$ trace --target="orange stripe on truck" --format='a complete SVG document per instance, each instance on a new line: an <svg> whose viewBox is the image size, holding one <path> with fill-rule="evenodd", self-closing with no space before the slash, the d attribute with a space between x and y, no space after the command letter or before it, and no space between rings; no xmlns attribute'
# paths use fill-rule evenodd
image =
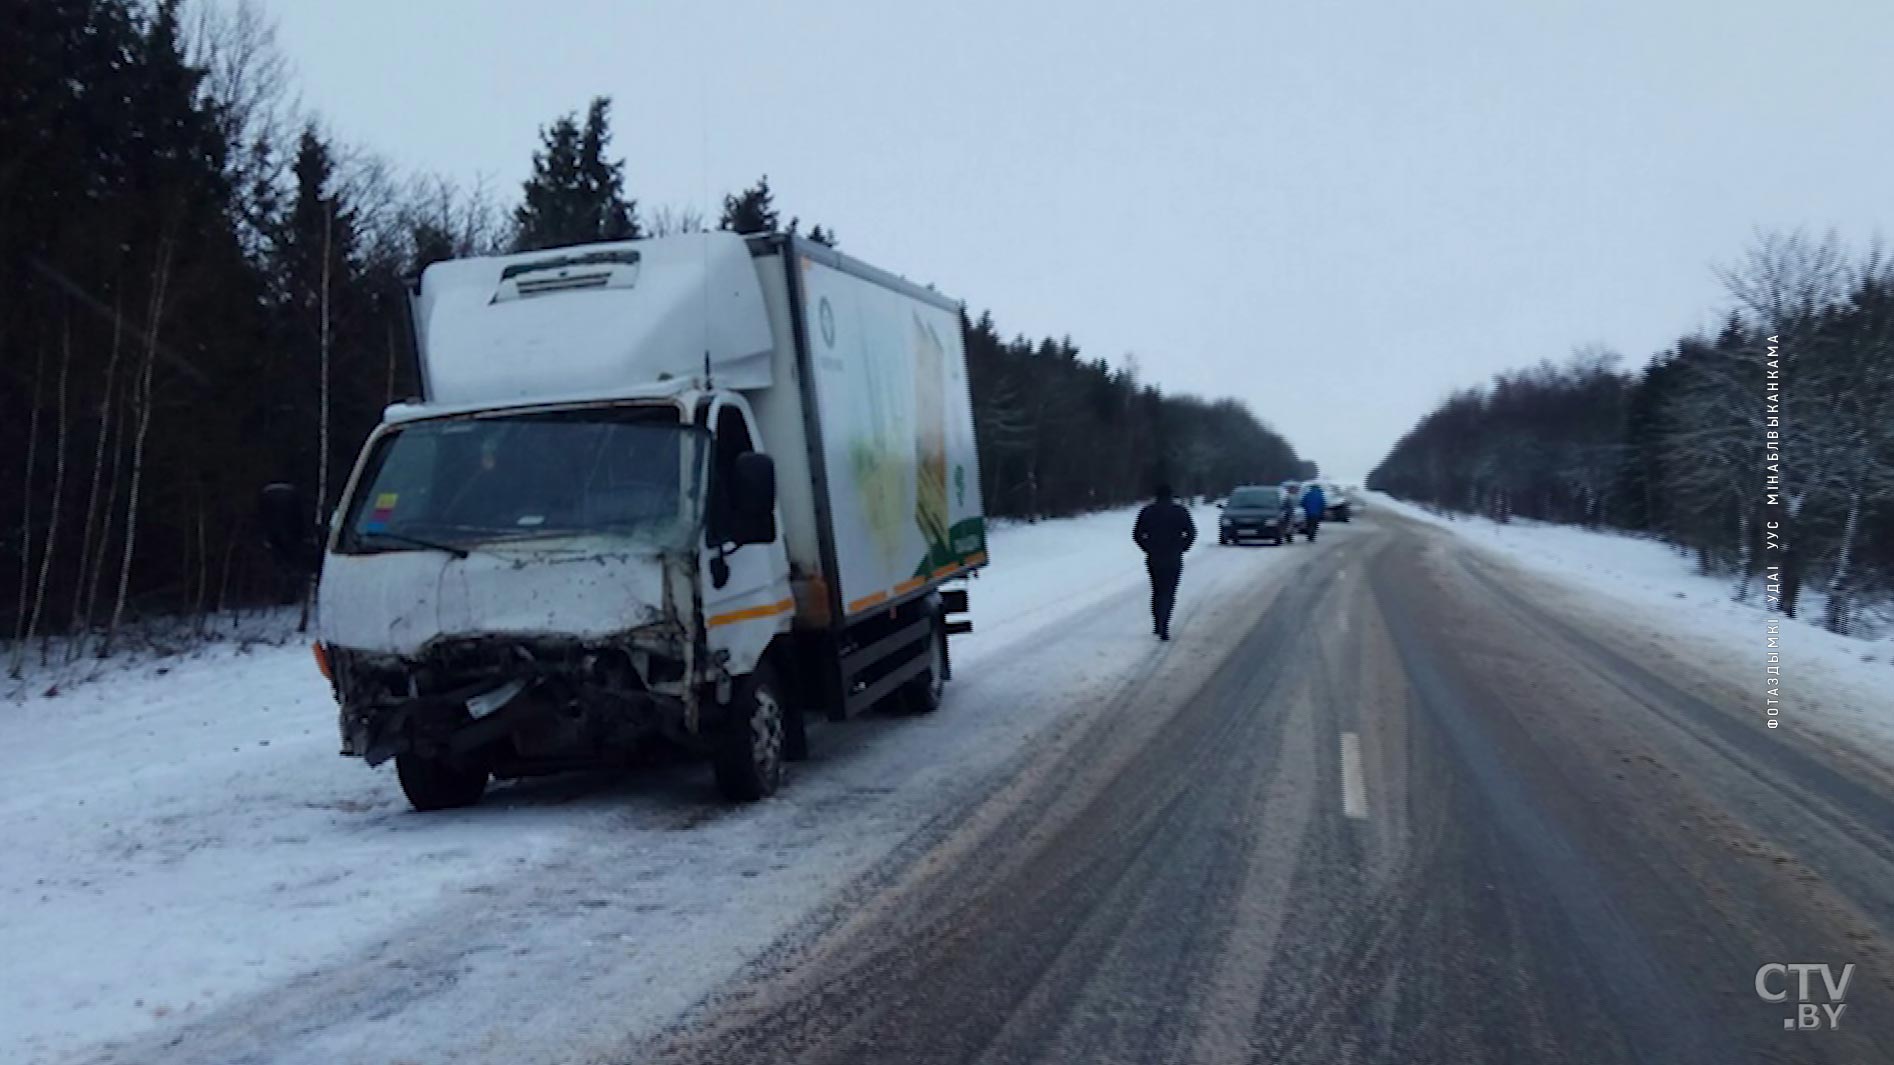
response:
<svg viewBox="0 0 1894 1065"><path fill-rule="evenodd" d="M794 606L794 598L787 598L774 603L743 609L713 616L707 622L707 627L716 627L737 622L771 617L790 611Z"/></svg>
<svg viewBox="0 0 1894 1065"><path fill-rule="evenodd" d="M926 582L925 578L916 577L898 583L895 587L895 593L898 595L907 593L921 587Z"/></svg>
<svg viewBox="0 0 1894 1065"><path fill-rule="evenodd" d="M848 605L851 613L867 609L887 601L889 597L886 592L877 592L867 596L853 601Z"/></svg>

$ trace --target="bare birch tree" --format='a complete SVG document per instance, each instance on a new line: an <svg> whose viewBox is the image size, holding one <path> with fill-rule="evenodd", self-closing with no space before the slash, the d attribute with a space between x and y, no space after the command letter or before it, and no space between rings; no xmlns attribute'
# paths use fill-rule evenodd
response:
<svg viewBox="0 0 1894 1065"><path fill-rule="evenodd" d="M17 680L23 671L26 643L26 630L33 551L33 512L44 361L44 352L42 347L36 351L30 412L28 423L28 438L22 482L23 499L20 526L20 559L18 601L16 607L14 645L9 675Z"/></svg>
<svg viewBox="0 0 1894 1065"><path fill-rule="evenodd" d="M39 627L44 610L49 579L57 546L62 510L66 471L66 453L68 433L67 402L72 355L71 323L68 319L62 332L62 351L56 387L55 418L54 478L50 495L50 510L31 613L26 629L26 640L31 641L40 632ZM43 646L41 655L44 661L46 650Z"/></svg>
<svg viewBox="0 0 1894 1065"><path fill-rule="evenodd" d="M113 420L113 399L116 387L116 374L122 348L123 322L116 295L113 310L110 350L104 370L97 415L98 423L79 547L78 569L73 585L71 627L74 638L69 644L68 658L76 657L89 620L89 610L85 595L91 573L103 567L106 544L103 536L94 555L93 541L98 515L99 493L104 472L107 445Z"/></svg>
<svg viewBox="0 0 1894 1065"><path fill-rule="evenodd" d="M1808 552L1802 540L1804 514L1811 502L1832 486L1836 453L1822 437L1829 431L1812 381L1795 381L1794 372L1819 360L1824 317L1844 299L1849 272L1846 253L1832 231L1819 240L1797 232L1762 234L1739 266L1719 272L1723 283L1769 346L1762 351L1764 365L1778 361L1784 368L1780 422L1782 519L1776 542L1782 569L1781 608L1786 616L1796 616ZM1758 406L1763 400L1765 376L1759 371L1748 386Z"/></svg>
<svg viewBox="0 0 1894 1065"><path fill-rule="evenodd" d="M154 373L160 350L159 339L175 249L175 236L168 232L160 237L155 255L147 313L146 342L134 395L133 412L136 422L132 444L130 480L127 496L124 542L113 609L101 655L109 655L121 630L130 586L130 578L135 554L146 451L154 405Z"/></svg>

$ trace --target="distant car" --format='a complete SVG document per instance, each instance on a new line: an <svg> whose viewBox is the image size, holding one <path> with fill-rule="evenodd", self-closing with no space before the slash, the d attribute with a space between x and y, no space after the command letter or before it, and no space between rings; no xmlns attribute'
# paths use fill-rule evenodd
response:
<svg viewBox="0 0 1894 1065"><path fill-rule="evenodd" d="M1353 506L1353 498L1338 483L1325 483L1323 487L1325 503L1325 520L1349 522Z"/></svg>
<svg viewBox="0 0 1894 1065"><path fill-rule="evenodd" d="M1267 541L1277 545L1292 539L1301 524L1301 513L1293 507L1292 496L1279 486L1245 486L1234 489L1225 505L1219 523L1219 543L1225 545L1237 544L1246 540Z"/></svg>

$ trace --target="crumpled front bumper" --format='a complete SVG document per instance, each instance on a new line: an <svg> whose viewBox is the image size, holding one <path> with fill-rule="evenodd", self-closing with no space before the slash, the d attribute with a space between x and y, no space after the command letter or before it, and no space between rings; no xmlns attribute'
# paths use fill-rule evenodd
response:
<svg viewBox="0 0 1894 1065"><path fill-rule="evenodd" d="M585 722L595 735L621 735L664 728L685 719L685 700L671 693L688 690L681 660L671 656L676 633L637 632L615 641L577 641L567 638L488 637L440 644L415 659L330 648L343 753L376 765L407 750L450 757L493 743L547 718Z"/></svg>

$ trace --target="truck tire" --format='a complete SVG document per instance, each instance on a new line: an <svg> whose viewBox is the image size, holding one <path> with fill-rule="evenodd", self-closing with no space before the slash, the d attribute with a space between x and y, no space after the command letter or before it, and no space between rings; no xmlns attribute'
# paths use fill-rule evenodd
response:
<svg viewBox="0 0 1894 1065"><path fill-rule="evenodd" d="M716 734L712 756L715 779L722 795L731 801L755 801L775 794L783 781L787 708L770 666L765 662L740 682L725 719Z"/></svg>
<svg viewBox="0 0 1894 1065"><path fill-rule="evenodd" d="M801 705L791 705L784 709L784 760L790 762L806 761L810 756L810 751L807 730L807 714Z"/></svg>
<svg viewBox="0 0 1894 1065"><path fill-rule="evenodd" d="M409 752L396 754L396 769L401 788L415 810L425 812L472 806L480 800L488 784L489 774L484 765L470 767L457 765L442 759L426 757Z"/></svg>
<svg viewBox="0 0 1894 1065"><path fill-rule="evenodd" d="M929 714L938 710L942 702L948 672L946 635L937 614L933 620L933 627L930 637L930 667L904 685L901 694L901 708L911 714Z"/></svg>

